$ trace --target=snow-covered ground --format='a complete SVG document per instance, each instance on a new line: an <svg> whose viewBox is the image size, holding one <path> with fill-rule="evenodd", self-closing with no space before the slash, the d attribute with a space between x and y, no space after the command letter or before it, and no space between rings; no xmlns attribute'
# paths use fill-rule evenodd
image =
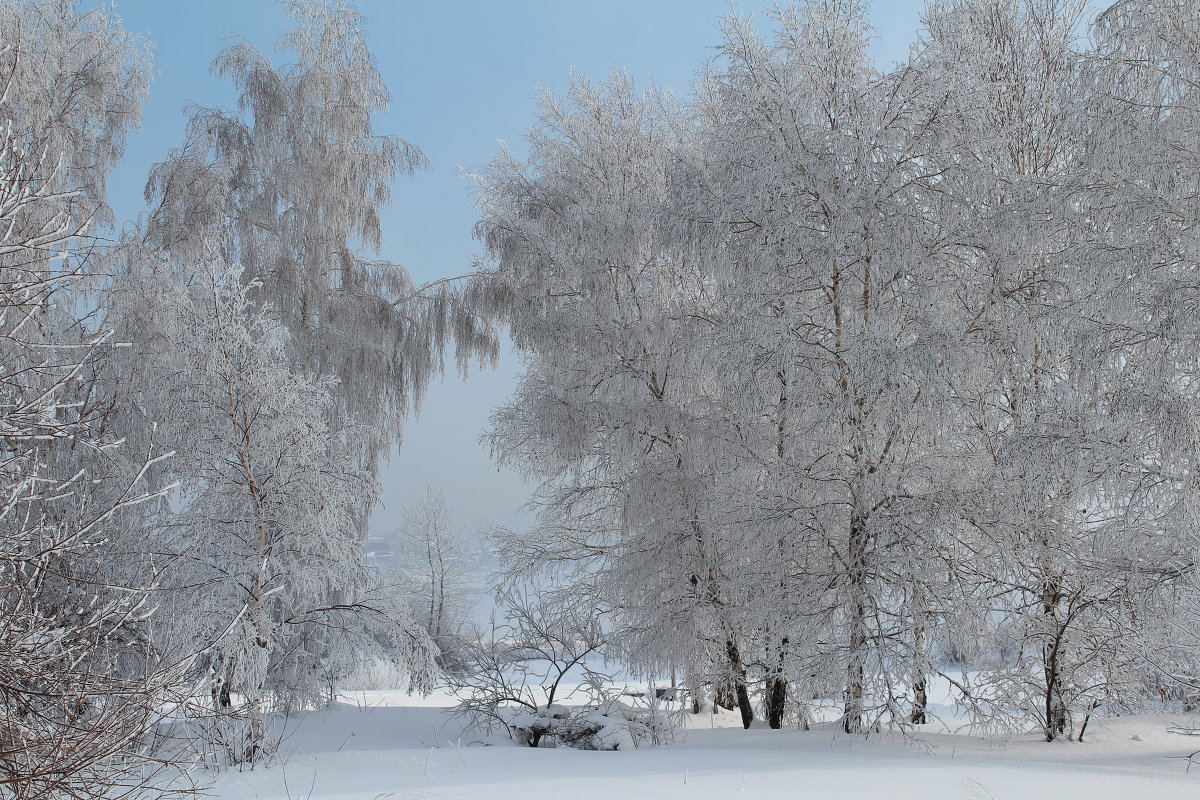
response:
<svg viewBox="0 0 1200 800"><path fill-rule="evenodd" d="M1200 797L1200 767L1187 774L1185 761L1165 758L1200 749L1200 739L1167 733L1169 726L1196 723L1195 717L1168 713L1092 720L1086 743L1037 741L1035 737L1000 743L963 735L922 733L916 740L885 734L867 739L839 735L833 725L810 731L741 729L734 714L688 716L689 728L675 746L613 752L522 748L494 738L487 745L442 711L453 700L442 692L422 699L394 692L354 692L334 709L290 721L281 759L272 766L221 775L214 793L225 800L425 800L435 799L526 800L551 797L567 800L612 800L724 798L839 798L1022 800L1026 798L1152 800Z"/></svg>

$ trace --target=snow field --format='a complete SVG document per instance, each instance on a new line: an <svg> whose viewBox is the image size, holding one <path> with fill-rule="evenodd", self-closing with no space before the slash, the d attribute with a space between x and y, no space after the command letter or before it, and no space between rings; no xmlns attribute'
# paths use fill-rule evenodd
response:
<svg viewBox="0 0 1200 800"><path fill-rule="evenodd" d="M812 731L741 729L735 713L688 715L688 728L675 746L612 752L518 747L501 734L490 738L467 732L443 710L455 701L443 691L422 699L397 692L366 691L349 694L334 709L287 721L281 759L272 766L220 775L214 794L222 800L525 800L555 797L577 800L695 800L699 798L813 798L915 800L962 798L969 800L1019 800L1044 797L1126 800L1200 797L1200 769L1187 773L1185 761L1167 758L1191 752L1192 739L1166 732L1170 726L1196 722L1190 715L1166 713L1092 720L1087 743L1038 741L1036 735L1003 743L959 734L923 732L913 738L887 732L867 740L840 734L834 725L820 725Z"/></svg>

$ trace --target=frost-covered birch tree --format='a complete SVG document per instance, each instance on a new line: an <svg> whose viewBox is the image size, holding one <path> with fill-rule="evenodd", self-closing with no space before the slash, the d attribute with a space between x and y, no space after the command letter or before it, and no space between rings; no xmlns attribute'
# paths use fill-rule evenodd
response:
<svg viewBox="0 0 1200 800"><path fill-rule="evenodd" d="M361 28L362 19L347 2L284 2L295 26L280 39L280 49L295 62L280 68L248 43L233 44L218 55L212 71L233 81L242 94L238 111L191 109L186 142L152 171L147 189L152 214L111 257L117 279L109 298L113 323L133 345L114 379L141 402L123 418L132 432L151 422L183 455L169 472L182 486L153 524L164 552L180 553L178 609L201 607L183 626L208 655L213 705L235 723L220 733L232 761L253 761L264 752L264 711L322 703L354 657L380 651L408 669L415 689L427 686L431 669L429 637L407 614L408 601L361 565L365 521L378 496L375 472L379 457L394 448L406 411L418 403L430 376L441 370L444 350L454 345L462 368L472 356L495 357L495 337L465 301L453 278L417 288L403 268L364 255L381 245L379 217L394 178L424 166L421 151L401 138L375 135L371 120L389 101Z"/></svg>
<svg viewBox="0 0 1200 800"><path fill-rule="evenodd" d="M286 346L291 365L302 374L337 377L338 387L329 411L333 425L362 421L385 433L365 453L373 461L393 448L406 412L419 402L430 377L441 370L444 347L454 345L461 368L473 357L493 360L498 352L495 338L449 279L419 288L401 266L368 257L381 245L380 209L387 204L394 179L426 166L425 156L412 142L374 132L373 117L388 106L389 98L365 38L362 18L346 0L289 0L282 4L295 24L278 41L280 52L292 62L276 67L264 53L244 41L227 46L212 63L213 74L231 80L240 93L238 111L192 108L185 142L153 170L146 190L154 210L145 234L150 245L180 263L195 262L219 246L227 263L241 265L291 334Z"/></svg>
<svg viewBox="0 0 1200 800"><path fill-rule="evenodd" d="M180 552L171 617L206 654L214 709L232 722L219 728L221 743L232 762L255 762L269 744L264 713L320 705L358 658L382 655L407 668L413 688L427 688L431 673L430 640L373 571L363 566L357 513L374 500L378 489L360 454L374 433L363 426L331 428L329 411L337 384L334 378L312 379L292 372L286 348L288 333L271 309L249 299L257 287L234 270L195 274L182 284L160 271L134 272L145 264L134 259L115 298L124 318L120 333L133 340L127 371L137 380L128 387L141 398L141 412L158 421L157 434L179 451L170 471L181 482L174 509L163 509L158 536L162 547Z"/></svg>
<svg viewBox="0 0 1200 800"><path fill-rule="evenodd" d="M181 754L154 747L164 705L185 696L189 651L156 646L148 634L158 597L160 565L138 547L139 511L161 493L147 478L162 451L124 445L109 429L112 407L122 401L97 380L112 352L112 336L88 316L87 290L100 278L94 273L95 227L108 216L104 184L141 112L150 70L146 52L107 10L77 13L69 2L0 2L0 794L21 798L162 796L167 790L158 780Z"/></svg>
<svg viewBox="0 0 1200 800"><path fill-rule="evenodd" d="M918 627L931 610L920 606L930 577L920 563L937 557L937 530L930 522L955 502L952 489L966 462L946 445L953 437L953 380L971 360L951 274L939 262L951 219L940 182L948 146L939 119L940 103L918 71L879 75L867 56L866 6L853 1L799 5L777 12L774 38L760 37L745 20L727 20L722 55L703 94L707 163L688 200L688 217L705 222L700 246L706 249L717 293L730 305L720 348L732 408L748 433L743 444L747 466L756 470L749 492L740 492L745 515L767 522L762 532L775 543L758 562L774 566L778 600L799 600L775 625L795 652L780 655L809 662L795 672L829 679L832 668L841 670L845 730L860 732L882 713L895 715L894 664L924 662ZM920 684L920 669L897 684Z"/></svg>
<svg viewBox="0 0 1200 800"><path fill-rule="evenodd" d="M675 665L697 683L709 678L736 698L748 725L751 716L733 581L741 570L725 561L730 554L712 504L720 464L712 458L702 365L696 347L712 329L709 292L694 267L655 226L667 198L672 145L685 135L673 102L653 90L639 92L619 74L603 85L578 79L564 98L543 97L540 123L530 134L531 156L526 164L504 153L481 176L484 194L479 232L497 262L490 290L507 302L514 342L534 359L513 402L495 412L492 442L498 456L541 479L542 527L527 536L509 537L506 549L517 566L572 569L582 594L612 612L633 661L655 670Z"/></svg>
<svg viewBox="0 0 1200 800"><path fill-rule="evenodd" d="M1141 431L1120 409L1128 365L1152 356L1127 325L1145 310L1142 298L1151 289L1116 252L1114 228L1093 175L1108 170L1097 147L1107 147L1108 103L1090 76L1078 38L1085 6L1079 3L959 2L931 6L927 68L946 78L962 128L975 132L960 187L976 215L960 238L962 262L972 267L972 334L988 341L980 360L992 378L978 389L975 421L995 470L970 522L982 536L968 538L976 557L967 564L984 567L979 595L990 594L1001 602L980 609L1003 621L998 632L1017 656L1005 666L982 673L1044 730L1047 740L1066 733L1097 704L1118 702L1139 680L1126 635L1148 582L1142 574L1164 552L1143 513L1134 513Z"/></svg>
<svg viewBox="0 0 1200 800"><path fill-rule="evenodd" d="M1096 93L1090 191L1094 192L1094 235L1125 284L1135 288L1112 323L1111 337L1121 346L1115 363L1110 414L1127 453L1120 522L1139 536L1121 541L1122 561L1136 568L1146 593L1166 605L1142 609L1135 622L1154 667L1179 678L1195 671L1194 633L1189 654L1178 650L1182 631L1194 631L1195 606L1174 607L1177 584L1195 587L1195 477L1197 459L1195 354L1197 331L1195 279L1200 253L1194 233L1197 220L1197 141L1200 131L1197 103L1200 84L1200 9L1187 2L1152 3L1129 0L1114 3L1099 14L1093 29L1094 46L1089 60Z"/></svg>

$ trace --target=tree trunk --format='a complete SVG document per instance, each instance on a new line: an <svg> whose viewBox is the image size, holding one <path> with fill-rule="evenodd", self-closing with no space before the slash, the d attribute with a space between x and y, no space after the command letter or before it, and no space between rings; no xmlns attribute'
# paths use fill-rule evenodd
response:
<svg viewBox="0 0 1200 800"><path fill-rule="evenodd" d="M864 707L866 646L868 641L867 628L866 566L867 552L867 534L865 517L856 511L851 518L848 553L850 565L849 580L849 600L850 610L848 656L843 728L846 733L861 733L865 730Z"/></svg>
<svg viewBox="0 0 1200 800"><path fill-rule="evenodd" d="M764 709L768 724L771 729L781 729L785 711L787 689L787 680L781 676L774 676L767 679L764 689Z"/></svg>
<svg viewBox="0 0 1200 800"><path fill-rule="evenodd" d="M780 643L777 662L765 682L764 689L764 714L771 729L782 729L786 703L788 682L783 676L783 668L787 647L789 643L788 637L784 637Z"/></svg>
<svg viewBox="0 0 1200 800"><path fill-rule="evenodd" d="M236 391L232 381L227 381L228 411L246 490L254 508L256 520L256 545L253 589L250 600L255 632L255 642L264 667L260 677L250 685L245 685L249 724L246 746L242 755L243 761L253 763L260 753L265 736L263 721L266 684L266 668L270 661L270 645L267 607L270 534L262 487L257 479L247 446L252 437L250 429L251 419L244 410L239 410Z"/></svg>
<svg viewBox="0 0 1200 800"><path fill-rule="evenodd" d="M927 682L923 675L916 679L914 683L914 692L913 705L910 720L912 724L919 725L927 724Z"/></svg>
<svg viewBox="0 0 1200 800"><path fill-rule="evenodd" d="M749 729L754 719L754 713L752 704L749 695L747 685L744 678L737 681L735 685L737 700L743 726L745 729Z"/></svg>
<svg viewBox="0 0 1200 800"><path fill-rule="evenodd" d="M715 715L722 708L729 710L734 708L735 702L733 698L732 686L728 684L720 684L714 689L713 706L712 710Z"/></svg>
<svg viewBox="0 0 1200 800"><path fill-rule="evenodd" d="M928 699L927 695L925 627L923 623L917 623L914 630L915 648L915 661L913 669L913 698L910 722L915 725L922 725L927 723L927 709Z"/></svg>
<svg viewBox="0 0 1200 800"><path fill-rule="evenodd" d="M251 472L251 493L254 499L258 516L258 564L255 577L254 594L254 606L256 641L264 666L262 677L255 685L247 687L250 727L245 761L252 763L258 756L265 738L263 719L264 712L266 665L270 662L268 634L266 572L268 561L268 539L267 522L260 489Z"/></svg>
<svg viewBox="0 0 1200 800"><path fill-rule="evenodd" d="M1044 732L1046 741L1051 741L1066 732L1069 721L1069 714L1064 698L1063 669L1060 658L1065 631L1062 624L1060 611L1061 589L1059 582L1051 577L1043 580L1042 593L1043 609L1047 623L1051 627L1052 635L1051 642L1043 647L1044 685Z"/></svg>
<svg viewBox="0 0 1200 800"><path fill-rule="evenodd" d="M1045 739L1049 742L1066 732L1070 715L1063 699L1063 684L1056 644L1044 649L1045 659L1045 695L1044 699L1045 729Z"/></svg>
<svg viewBox="0 0 1200 800"><path fill-rule="evenodd" d="M214 711L228 710L232 705L231 692L231 685L232 665L227 665L223 659L217 656L217 664L213 671L215 676L211 691Z"/></svg>
<svg viewBox="0 0 1200 800"><path fill-rule="evenodd" d="M754 719L753 708L749 696L746 680L746 668L741 658L739 649L733 640L728 640L726 649L731 674L731 678L738 708L744 728L749 729Z"/></svg>

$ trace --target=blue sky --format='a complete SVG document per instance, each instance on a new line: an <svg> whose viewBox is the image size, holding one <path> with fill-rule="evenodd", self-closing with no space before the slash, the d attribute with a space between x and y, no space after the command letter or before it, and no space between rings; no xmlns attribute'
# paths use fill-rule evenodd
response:
<svg viewBox="0 0 1200 800"><path fill-rule="evenodd" d="M486 162L505 140L518 153L524 152L523 133L532 121L533 100L541 89L562 90L572 70L601 79L620 66L641 83L651 78L682 95L719 38L714 25L733 8L767 25L762 13L772 2L741 2L734 6L718 0L361 0L356 6L368 19L368 36L392 99L392 109L377 119L376 132L401 136L422 148L433 168L394 186L394 203L385 215L383 257L404 265L420 281L468 272L477 246L471 233L475 218L473 188L461 171ZM122 0L112 4L128 29L152 41L158 70L142 131L131 139L126 157L113 176L109 191L118 219L134 219L144 208L142 193L148 169L182 141L185 105L232 106L236 98L227 83L208 75L208 66L227 35L237 34L269 52L288 19L271 0ZM530 490L515 474L497 470L477 441L491 410L514 389L520 358L509 353L495 372L476 373L464 384L453 373L432 387L419 417L408 424L404 445L383 472L384 504L372 519L372 529L384 533L395 526L401 506L416 499L428 484L442 489L458 521L473 527L529 525L533 517L520 511ZM872 54L883 65L903 58L916 35L923 0L875 0L871 18L878 34Z"/></svg>

